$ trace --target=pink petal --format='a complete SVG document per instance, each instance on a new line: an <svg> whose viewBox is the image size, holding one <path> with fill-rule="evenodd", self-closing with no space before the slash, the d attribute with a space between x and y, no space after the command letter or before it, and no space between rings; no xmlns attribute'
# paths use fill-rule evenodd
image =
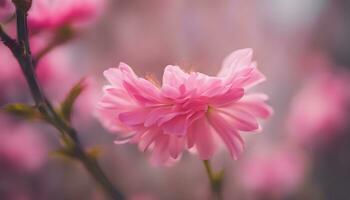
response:
<svg viewBox="0 0 350 200"><path fill-rule="evenodd" d="M175 99L181 96L181 95L178 89L175 88L167 85L163 85L161 91L162 91L162 95L165 97L166 97L170 98Z"/></svg>
<svg viewBox="0 0 350 200"><path fill-rule="evenodd" d="M243 140L235 129L222 117L216 112L212 111L214 112L209 113L208 116L208 120L217 132L218 134L226 145L233 159L237 159L243 150L244 146L244 144Z"/></svg>
<svg viewBox="0 0 350 200"><path fill-rule="evenodd" d="M182 110L178 111L179 109L177 107L173 106L169 109L171 110L166 114L162 115L160 119L159 119L157 124L158 126L162 126L164 123L168 122L178 116L184 116L191 113L191 110L187 110L183 111Z"/></svg>
<svg viewBox="0 0 350 200"><path fill-rule="evenodd" d="M117 108L122 109L123 106L128 107L129 107L130 110L130 106L133 104L132 100L128 94L124 92L124 90L110 86L106 86L102 89L104 90L104 94L100 101L99 105L100 105L105 108Z"/></svg>
<svg viewBox="0 0 350 200"><path fill-rule="evenodd" d="M252 114L254 116L266 119L267 118L273 114L273 111L271 107L264 102L267 100L267 96L263 94L251 94L246 96L240 101L235 103L232 107L232 109L240 109Z"/></svg>
<svg viewBox="0 0 350 200"><path fill-rule="evenodd" d="M137 133L130 133L132 134L123 137L119 137L114 140L114 143L117 144L125 144L129 142L136 134Z"/></svg>
<svg viewBox="0 0 350 200"><path fill-rule="evenodd" d="M202 95L210 97L221 94L226 93L231 87L224 84L224 82L220 79L213 79L210 84L207 88L206 91L204 91Z"/></svg>
<svg viewBox="0 0 350 200"><path fill-rule="evenodd" d="M119 67L120 71L125 75L123 76L129 76L131 78L135 78L137 77L135 73L130 66L125 63L121 62L119 63Z"/></svg>
<svg viewBox="0 0 350 200"><path fill-rule="evenodd" d="M105 77L108 81L110 83L113 85L118 86L120 86L121 81L123 80L119 69L117 68L110 68L106 70L103 73Z"/></svg>
<svg viewBox="0 0 350 200"><path fill-rule="evenodd" d="M157 123L157 121L163 117L165 115L171 112L171 107L158 107L153 109L149 112L149 113L146 119L145 120L145 124L144 122L145 127L149 127Z"/></svg>
<svg viewBox="0 0 350 200"><path fill-rule="evenodd" d="M125 90L126 94L128 94L141 104L152 103L158 102L160 98L160 93L159 89L150 82L142 78L138 78L136 74L133 71L128 65L124 63L120 63L119 68L111 68L105 71L104 74L107 79L114 87L119 88Z"/></svg>
<svg viewBox="0 0 350 200"><path fill-rule="evenodd" d="M224 77L231 76L239 69L249 66L251 62L253 53L252 49L243 49L235 51L225 58L223 62L222 68L218 74L219 77Z"/></svg>
<svg viewBox="0 0 350 200"><path fill-rule="evenodd" d="M118 115L120 121L125 124L131 126L135 125L142 124L144 123L147 117L149 110L140 108L141 109L127 112L120 113L119 116Z"/></svg>
<svg viewBox="0 0 350 200"><path fill-rule="evenodd" d="M191 147L194 143L197 150L200 159L205 160L209 160L213 155L215 151L215 146L212 127L210 126L208 121L206 117L202 117L194 122L189 129L188 137L188 146Z"/></svg>
<svg viewBox="0 0 350 200"><path fill-rule="evenodd" d="M124 63L120 63L118 68L110 68L104 71L104 73L103 73L107 80L113 85L120 87L123 80L125 80L125 78L129 77L129 79L133 79L137 77L136 76L132 69L126 64Z"/></svg>
<svg viewBox="0 0 350 200"><path fill-rule="evenodd" d="M151 144L155 141L156 138L160 136L161 132L160 132L156 130L151 130L149 131L144 132L146 133L141 134L140 139L139 145L139 149L142 151L147 151L147 150Z"/></svg>
<svg viewBox="0 0 350 200"><path fill-rule="evenodd" d="M188 120L186 117L186 115L180 115L170 120L163 124L162 123L162 128L165 133L168 134L174 134L180 136L182 136L186 134L186 131L188 127Z"/></svg>
<svg viewBox="0 0 350 200"><path fill-rule="evenodd" d="M189 149L193 147L195 143L196 131L192 131L193 127L194 129L193 125L195 124L192 124L192 127L191 125L186 136L187 142L187 146Z"/></svg>
<svg viewBox="0 0 350 200"><path fill-rule="evenodd" d="M246 89L248 89L266 80L265 76L255 67L257 66L251 66L253 67L246 68L238 72L232 81L232 85L235 87L242 87Z"/></svg>
<svg viewBox="0 0 350 200"><path fill-rule="evenodd" d="M189 75L181 70L178 66L169 65L167 66L166 67L164 71L163 78L162 84L163 82L163 86L170 86L175 88L179 88L181 84L183 84L185 81L189 76Z"/></svg>
<svg viewBox="0 0 350 200"><path fill-rule="evenodd" d="M165 162L169 160L170 157L168 149L169 141L169 136L160 136L156 139L155 143L153 151L152 150L151 162L156 165L160 165L165 163Z"/></svg>
<svg viewBox="0 0 350 200"><path fill-rule="evenodd" d="M117 109L106 108L102 107L98 107L95 113L95 114L101 121L104 127L105 127L111 131L128 131L128 127L127 127L121 122L119 120L118 116L119 110Z"/></svg>
<svg viewBox="0 0 350 200"><path fill-rule="evenodd" d="M259 125L257 119L249 113L242 110L237 109L233 109L229 107L227 108L223 108L217 109L218 111L219 112L224 114L226 120L231 122L231 125L235 127L236 127L236 129L243 131L253 131L258 129L259 127Z"/></svg>
<svg viewBox="0 0 350 200"><path fill-rule="evenodd" d="M154 104L158 103L158 100L155 98L157 98L159 94L158 91L151 90L147 90L150 88L146 88L146 84L143 84L143 87L139 87L138 85L133 85L133 84L126 81L123 81L123 86L130 96L134 97L135 100L139 103L144 105L147 104Z"/></svg>
<svg viewBox="0 0 350 200"><path fill-rule="evenodd" d="M224 94L213 97L209 99L209 103L215 106L221 106L232 103L235 101L239 100L244 94L244 89L240 88L235 88L231 89Z"/></svg>
<svg viewBox="0 0 350 200"><path fill-rule="evenodd" d="M168 136L170 137L169 142L169 152L171 157L175 159L181 154L185 146L184 144L185 139L181 137L173 136Z"/></svg>

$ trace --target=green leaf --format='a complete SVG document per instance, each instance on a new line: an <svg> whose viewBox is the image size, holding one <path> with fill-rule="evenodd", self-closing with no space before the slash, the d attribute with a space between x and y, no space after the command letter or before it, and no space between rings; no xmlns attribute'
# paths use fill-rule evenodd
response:
<svg viewBox="0 0 350 200"><path fill-rule="evenodd" d="M74 154L73 156L72 152L69 151L64 149L58 149L60 150L55 150L50 152L49 155L55 157L70 159L73 159L74 158Z"/></svg>
<svg viewBox="0 0 350 200"><path fill-rule="evenodd" d="M26 104L18 103L13 103L15 104L11 104L5 105L2 109L2 110L8 113L13 114L17 116L21 117L25 119L29 119L33 120L34 119L38 119L42 120L45 119L45 118L35 106L31 106Z"/></svg>
<svg viewBox="0 0 350 200"><path fill-rule="evenodd" d="M92 147L88 149L87 150L87 154L92 158L97 159L99 155L100 156L102 152L102 151L101 147L97 146L96 147Z"/></svg>
<svg viewBox="0 0 350 200"><path fill-rule="evenodd" d="M64 159L72 160L79 159L78 155L76 154L74 150L68 147L69 148L65 147L67 148L63 148L56 150L50 152L49 155L53 157L66 158ZM101 155L102 150L100 147L96 146L96 147L87 148L86 153L90 159L96 160L97 159L99 155Z"/></svg>
<svg viewBox="0 0 350 200"><path fill-rule="evenodd" d="M78 82L70 91L62 103L60 108L60 112L64 119L65 119L68 121L70 121L73 108L75 102L86 86L84 82L85 79L84 78Z"/></svg>

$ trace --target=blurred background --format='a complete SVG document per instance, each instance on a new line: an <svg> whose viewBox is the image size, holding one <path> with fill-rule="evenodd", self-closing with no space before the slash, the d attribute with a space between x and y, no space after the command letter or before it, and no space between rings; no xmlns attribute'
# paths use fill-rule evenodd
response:
<svg viewBox="0 0 350 200"><path fill-rule="evenodd" d="M99 158L102 167L116 186L132 200L212 200L209 183L202 162L195 156L185 153L180 162L170 167L153 167L148 160L148 154L140 153L135 145L114 145L115 136L103 129L94 116L95 103L101 95L101 86L107 82L102 76L103 71L111 67L117 67L120 61L130 65L138 75L152 77L160 82L164 67L169 64L179 65L187 71L198 71L214 76L220 69L223 58L234 50L250 47L254 49L254 60L258 61L258 67L267 76L267 81L253 89L269 94L269 103L274 109L273 117L263 122L263 132L258 134L242 134L247 143L243 156L237 161L232 160L226 151L216 155L212 162L216 170L225 169L223 192L224 199L253 200L277 200L292 199L339 200L350 199L350 125L349 121L350 85L350 1L344 0L184 0L109 0L63 1L33 0L33 7L29 15L29 23L31 30L31 42L34 56L43 54L37 69L38 77L50 99L57 104L62 100L72 86L83 77L87 77L88 87L79 98L75 108L73 122L85 147L98 147L102 152ZM101 200L108 199L80 163L55 155L60 146L57 132L51 127L38 122L30 122L2 113L0 119L0 199L7 200L71 200L82 199ZM16 102L33 103L16 61L4 46L0 44L0 106ZM8 32L14 33L13 9L6 0L0 1L0 20ZM42 50L50 46L49 53Z"/></svg>

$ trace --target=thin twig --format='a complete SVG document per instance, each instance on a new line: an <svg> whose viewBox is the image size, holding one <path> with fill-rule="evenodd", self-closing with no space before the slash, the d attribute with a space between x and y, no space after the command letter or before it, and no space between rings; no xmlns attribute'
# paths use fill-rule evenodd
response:
<svg viewBox="0 0 350 200"><path fill-rule="evenodd" d="M4 31L2 26L0 24L0 40L13 52L18 51L19 47L19 46L16 40L12 38Z"/></svg>
<svg viewBox="0 0 350 200"><path fill-rule="evenodd" d="M13 0L16 7L17 25L17 40L12 39L0 26L0 37L3 42L13 53L20 65L27 82L36 105L38 109L54 127L58 129L63 139L64 139L67 150L71 151L72 155L82 163L95 179L113 199L118 200L124 199L124 196L117 190L114 187L105 175L95 159L87 154L83 149L77 136L76 130L55 111L43 92L37 80L33 65L33 61L30 48L27 21L27 12L29 9L31 1L29 0Z"/></svg>

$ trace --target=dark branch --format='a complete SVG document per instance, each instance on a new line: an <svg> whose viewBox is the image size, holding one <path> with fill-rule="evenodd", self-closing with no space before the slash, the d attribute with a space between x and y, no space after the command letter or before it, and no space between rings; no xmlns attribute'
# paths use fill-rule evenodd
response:
<svg viewBox="0 0 350 200"><path fill-rule="evenodd" d="M17 40L13 39L0 27L0 37L3 42L13 53L20 65L29 87L38 110L45 116L50 123L60 131L65 142L66 148L71 151L75 158L81 161L85 167L98 182L102 185L105 190L112 198L117 200L124 199L123 195L117 190L114 187L102 171L96 160L87 154L83 149L77 136L75 129L55 111L55 110L44 94L38 82L34 71L33 60L30 48L27 21L27 12L31 5L31 0L12 0L16 7L17 25Z"/></svg>
<svg viewBox="0 0 350 200"><path fill-rule="evenodd" d="M14 53L12 54L18 54L19 48L19 46L16 40L10 37L3 29L1 25L0 26L0 38L3 43Z"/></svg>

